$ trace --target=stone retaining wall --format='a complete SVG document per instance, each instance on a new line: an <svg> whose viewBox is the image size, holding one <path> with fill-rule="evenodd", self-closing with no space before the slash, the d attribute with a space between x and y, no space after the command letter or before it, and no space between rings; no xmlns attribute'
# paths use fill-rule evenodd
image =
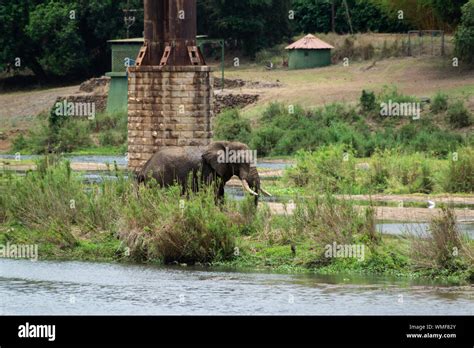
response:
<svg viewBox="0 0 474 348"><path fill-rule="evenodd" d="M128 139L129 169L135 172L139 171L152 155L162 147L167 146L201 146L208 145L212 139L213 95L213 82L211 68L206 66L144 66L129 68L128 119Z"/></svg>

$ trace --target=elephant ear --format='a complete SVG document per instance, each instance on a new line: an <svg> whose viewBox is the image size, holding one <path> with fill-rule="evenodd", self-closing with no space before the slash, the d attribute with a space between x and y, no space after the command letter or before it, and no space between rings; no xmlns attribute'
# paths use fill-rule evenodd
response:
<svg viewBox="0 0 474 348"><path fill-rule="evenodd" d="M216 172L219 177L224 177L228 169L228 165L222 161L219 161L219 157L225 154L225 150L226 146L225 143L214 143L203 153L202 158L204 163L212 168Z"/></svg>

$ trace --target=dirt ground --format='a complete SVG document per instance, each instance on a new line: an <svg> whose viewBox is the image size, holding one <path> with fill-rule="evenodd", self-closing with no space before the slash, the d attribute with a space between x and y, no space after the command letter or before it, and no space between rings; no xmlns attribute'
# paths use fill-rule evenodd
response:
<svg viewBox="0 0 474 348"><path fill-rule="evenodd" d="M11 143L15 137L24 132L34 125L35 118L41 113L50 109L58 97L64 97L75 93L79 90L79 86L64 87L49 89L42 89L25 92L4 93L0 95L0 133L0 152L8 152L11 146Z"/></svg>
<svg viewBox="0 0 474 348"><path fill-rule="evenodd" d="M422 58L395 58L378 61L373 68L366 70L373 62L355 62L346 67L339 65L334 65L324 68L305 70L281 70L268 71L261 67L249 67L235 68L226 72L227 78L239 78L243 80L277 82L282 84L282 88L254 89L240 89L245 93L256 93L261 94L259 104L264 104L275 101L298 104L308 107L313 107L332 102L358 102L363 89L379 91L386 85L394 84L405 94L423 97L430 97L440 90L450 95L458 97L463 96L469 99L468 104L474 111L474 70L468 71L452 67L447 59L424 57ZM252 105L246 109L252 109Z"/></svg>
<svg viewBox="0 0 474 348"><path fill-rule="evenodd" d="M292 70L278 69L270 71L261 66L251 65L244 65L238 68L233 68L226 71L226 78L257 82L261 82L248 88L242 87L231 92L236 93L260 94L259 102L245 108L244 114L251 118L257 117L269 102L276 101L312 107L332 102L358 102L362 89L369 89L378 92L386 85L395 84L401 92L412 95L429 97L440 90L454 97L462 97L467 100L467 104L474 112L474 70L468 71L452 67L448 58L421 57L423 58L395 58L378 61L375 66L368 70L372 62L355 62L346 67L339 64L324 68L304 70ZM57 98L77 93L79 86L0 94L0 152L8 152L14 138L34 125L35 117L41 112L49 109ZM265 87L268 83L282 85L278 88ZM215 77L220 78L218 69L215 70Z"/></svg>

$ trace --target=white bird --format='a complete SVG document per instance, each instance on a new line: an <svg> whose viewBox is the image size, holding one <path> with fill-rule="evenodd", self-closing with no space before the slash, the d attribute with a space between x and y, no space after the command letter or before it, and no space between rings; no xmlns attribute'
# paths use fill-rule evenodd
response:
<svg viewBox="0 0 474 348"><path fill-rule="evenodd" d="M428 209L434 209L436 207L436 203L432 201L429 200L428 203L429 204Z"/></svg>

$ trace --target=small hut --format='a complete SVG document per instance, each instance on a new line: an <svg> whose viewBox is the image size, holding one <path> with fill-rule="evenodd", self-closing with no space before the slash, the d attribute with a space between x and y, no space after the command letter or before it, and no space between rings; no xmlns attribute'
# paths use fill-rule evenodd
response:
<svg viewBox="0 0 474 348"><path fill-rule="evenodd" d="M313 35L309 34L285 48L290 51L289 53L289 64L288 62L289 69L306 69L327 66L331 64L331 51L334 47L319 39Z"/></svg>

